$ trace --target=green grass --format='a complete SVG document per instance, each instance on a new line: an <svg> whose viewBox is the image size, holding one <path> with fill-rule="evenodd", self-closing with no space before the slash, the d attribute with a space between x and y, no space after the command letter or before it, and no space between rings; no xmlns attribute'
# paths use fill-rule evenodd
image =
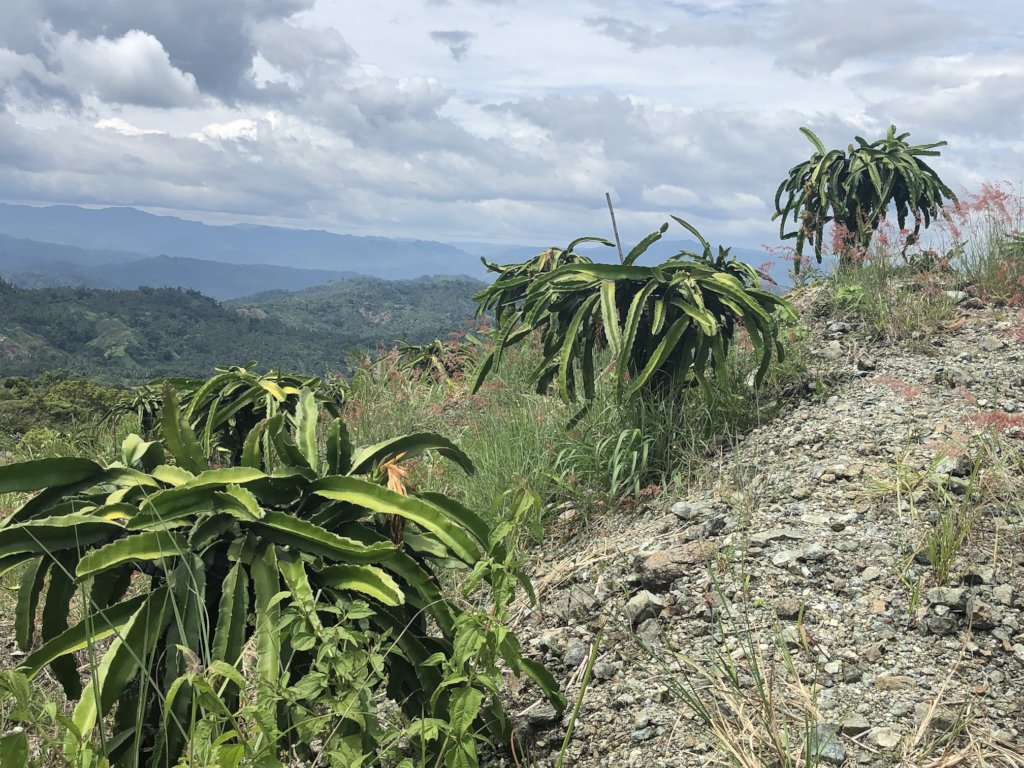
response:
<svg viewBox="0 0 1024 768"><path fill-rule="evenodd" d="M640 399L626 406L617 405L607 377L599 381L596 400L585 417L569 427L581 405L564 404L554 396L525 392L523 383L540 359L537 349L515 348L476 395L465 381L436 381L430 376L412 376L398 369L394 355L363 364L353 377L346 417L356 443L372 443L393 432L436 431L455 441L472 457L478 471L471 477L438 462L421 462L411 474L415 483L459 497L473 509L487 510L509 488L526 488L538 494L551 508L566 502L586 512L635 503L667 487L686 485L701 469L710 453L730 444L736 436L762 423L784 408L803 378L808 360L802 332L796 327L784 330L787 361L774 364L759 390L749 380L756 365L749 350L740 343L720 376L710 381L708 386L676 391L656 400Z"/></svg>

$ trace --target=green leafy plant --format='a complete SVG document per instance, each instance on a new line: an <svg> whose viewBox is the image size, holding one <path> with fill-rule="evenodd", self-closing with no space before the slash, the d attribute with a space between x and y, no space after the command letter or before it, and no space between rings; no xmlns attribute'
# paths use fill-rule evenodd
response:
<svg viewBox="0 0 1024 768"><path fill-rule="evenodd" d="M463 375L475 366L477 359L476 351L480 346L481 341L471 334L465 334L465 340L456 340L444 341L437 339L425 344L415 344L402 340L397 347L399 368L427 375L436 382L447 381Z"/></svg>
<svg viewBox="0 0 1024 768"><path fill-rule="evenodd" d="M242 366L216 367L217 373L209 379L175 378L154 381L135 389L109 412L108 419L134 412L139 418L143 433L149 437L160 434L162 422L160 417L164 382L169 381L176 391L182 414L199 437L203 450L207 456L219 450L231 464L240 462L245 438L260 420L280 413L295 414L301 390L305 388L313 393L315 399L331 416L339 416L339 406L344 402L344 391L339 385L316 378L272 371L265 374L255 373L255 361Z"/></svg>
<svg viewBox="0 0 1024 768"><path fill-rule="evenodd" d="M937 148L946 145L946 141L912 146L906 140L910 133L896 134L895 125L890 127L885 137L870 143L857 135L857 148L827 150L821 140L807 127L799 129L816 149L810 159L793 167L777 190L773 220L780 219L780 236L784 239L796 239L796 255L801 256L806 240L814 246L817 262L822 262L823 230L831 221L837 225L842 242L840 259L850 259L858 250L864 253L890 205L894 205L900 230L904 229L908 215L915 221L909 244L915 243L922 225L927 228L938 213L945 200L957 201L956 195L921 158L940 156ZM786 232L786 222L791 216L795 230Z"/></svg>
<svg viewBox="0 0 1024 768"><path fill-rule="evenodd" d="M576 251L575 247L585 242L594 242L609 246L614 244L602 238L584 237L573 241L564 249L550 248L522 263L499 265L480 258L486 269L499 275L491 285L475 294L472 298L478 302L477 317L481 317L489 313L493 315L496 325L500 327L511 315L515 315L534 280L541 275L570 264L591 264L592 260Z"/></svg>
<svg viewBox="0 0 1024 768"><path fill-rule="evenodd" d="M243 758L260 765L278 765L285 752L305 761L326 753L331 765L360 765L397 753L401 733L429 764L474 765L475 745L490 734L505 740L509 725L497 697L499 659L514 674L532 677L556 706L565 707L555 682L542 666L524 657L501 612L517 582L529 587L503 541L506 535L451 498L406 489L403 462L433 451L472 473L472 461L451 442L435 434L406 435L360 449L351 447L344 423L324 412L310 388L299 388L292 412L276 412L247 431L238 465L212 467L169 382L161 389L161 441L126 438L120 461L106 466L81 458L44 459L0 467L0 492L36 493L0 525L0 570L23 567L16 616L17 643L28 653L19 670L32 679L48 667L75 705L64 748L77 761L96 754L116 765L236 764ZM438 585L443 571L468 569L473 584L487 586L493 609L482 612L445 598ZM385 727L382 699L411 725ZM191 413L203 424L216 417L221 402L212 397L207 413ZM84 685L78 670L82 653L92 674Z"/></svg>
<svg viewBox="0 0 1024 768"><path fill-rule="evenodd" d="M553 382L565 402L576 402L579 384L588 403L594 399L598 353L605 349L610 353L617 402L628 402L642 393L664 392L701 383L707 370L717 371L723 364L738 326L745 328L756 351L758 383L766 372L774 349L783 356L774 312L794 316L786 300L759 288L761 276L754 268L729 257L729 249L719 248L717 257L699 232L683 220L675 219L704 246L701 255L683 251L655 267L636 266L637 259L667 231L667 223L632 249L621 265L597 264L563 254L567 262L547 272L520 277L504 288L497 283L478 295L482 307L500 306L503 323L496 331L496 346L482 361L476 380L477 389L508 348L538 333L543 346L543 359L529 379L539 392L545 392Z"/></svg>

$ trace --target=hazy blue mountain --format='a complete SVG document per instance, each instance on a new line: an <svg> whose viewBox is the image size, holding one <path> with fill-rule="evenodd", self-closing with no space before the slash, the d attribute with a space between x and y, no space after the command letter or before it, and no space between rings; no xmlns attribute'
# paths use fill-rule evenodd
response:
<svg viewBox="0 0 1024 768"><path fill-rule="evenodd" d="M333 272L348 272L389 279L406 279L429 275L459 275L487 279L488 274L480 261L481 255L496 263L523 262L549 246L565 247L566 243L543 243L536 245L498 244L474 241L449 244L434 241L345 235L325 231L249 225L215 226L168 216L158 216L129 208L88 209L72 206L35 207L0 204L0 234L36 241L34 248L43 255L26 257L29 263L41 260L97 265L132 261L131 254L197 259L239 265L270 265ZM641 263L652 264L685 248L692 251L698 247L696 242L666 238L653 246ZM767 260L764 253L755 249L733 248L733 255L756 266ZM46 255L46 244L61 244L86 250L73 257ZM589 249L595 259L612 263L618 259L615 248ZM219 297L243 295L249 287L212 291L206 283L200 289ZM90 284L129 288L133 282L91 282L76 272L76 278ZM278 285L288 290L308 286L295 274L295 281ZM772 272L776 279L784 279L785 265ZM163 281L161 285L192 285ZM12 270L19 265L9 263L2 265ZM12 278L28 282L28 275ZM239 274L230 279L244 280Z"/></svg>
<svg viewBox="0 0 1024 768"><path fill-rule="evenodd" d="M0 236L0 276L21 287L36 288L59 286L83 286L95 288L129 290L144 286L192 289L217 299L231 299L269 290L295 291L359 275L354 272L300 269L273 265L237 265L205 260L166 256L148 257L122 252L88 250L70 246L37 242ZM97 263L99 258L114 257L133 260L116 263Z"/></svg>
<svg viewBox="0 0 1024 768"><path fill-rule="evenodd" d="M103 249L87 249L8 236L0 233L0 268L9 270L20 269L32 270L42 264L64 262L78 266L108 265L141 259L140 253Z"/></svg>
<svg viewBox="0 0 1024 768"><path fill-rule="evenodd" d="M342 235L323 231L247 225L217 226L165 216L157 216L129 208L86 209L72 206L35 207L0 204L0 233L13 237L90 249L124 250L150 256L163 255L217 261L235 264L272 264L299 268L351 272L393 279L438 274L481 276L486 273L478 258L450 245L433 241Z"/></svg>

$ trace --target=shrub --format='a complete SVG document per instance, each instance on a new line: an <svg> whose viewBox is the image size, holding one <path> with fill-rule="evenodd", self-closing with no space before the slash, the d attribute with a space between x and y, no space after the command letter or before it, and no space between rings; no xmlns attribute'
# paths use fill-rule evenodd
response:
<svg viewBox="0 0 1024 768"><path fill-rule="evenodd" d="M246 433L239 464L212 468L200 440L179 408L175 390L168 382L161 391L161 441L126 438L120 461L105 467L86 459L57 457L0 467L0 492L38 492L0 525L0 571L23 566L16 618L17 641L28 652L19 670L31 679L48 666L70 699L77 699L64 747L75 761L97 755L117 765L238 765L241 759L274 766L285 756L343 766L381 761L475 766L480 741L508 738L509 722L497 697L503 679L497 664L534 679L558 708L565 704L545 668L525 658L503 619L517 584L530 587L505 542L515 521L490 527L473 512L445 495L412 493L404 486L402 461L429 452L440 454L471 473L474 467L462 450L436 434L412 434L353 450L341 419L328 420L310 388L299 389L293 411L271 414ZM458 604L442 595L438 580L452 568L469 572ZM486 608L472 608L471 590L486 586ZM92 677L83 685L76 655L84 650ZM523 498L515 514L525 515L531 499ZM76 604L82 619L68 625Z"/></svg>
<svg viewBox="0 0 1024 768"><path fill-rule="evenodd" d="M956 196L941 179L921 158L940 154L937 148L946 145L944 141L921 145L909 145L906 140L910 133L896 134L895 126L890 126L886 137L870 143L857 135L857 149L851 145L847 152L837 149L828 151L818 137L806 126L799 129L816 149L810 159L793 167L777 190L773 220L780 219L780 238L796 240L796 252L799 257L807 240L813 245L818 263L822 261L823 231L830 222L834 222L843 240L841 260L866 251L874 234L890 205L894 205L900 230L905 229L908 214L914 218L914 225L911 242L916 242L922 223L927 228L946 198L956 203ZM796 229L786 232L786 222L791 216Z"/></svg>
<svg viewBox="0 0 1024 768"><path fill-rule="evenodd" d="M578 383L588 404L595 398L596 354L607 347L610 354L617 401L623 403L644 393L655 394L702 383L706 372L722 368L735 332L741 326L747 331L758 356L757 380L765 375L774 348L781 359L783 352L777 338L776 310L791 317L793 312L785 300L759 288L761 276L755 269L730 257L728 249L720 248L717 257L699 232L681 219L674 219L700 240L704 252L696 254L684 251L653 268L636 266L635 261L667 231L667 223L636 245L621 265L595 264L565 256L566 263L546 272L518 278L513 288L496 284L476 295L483 308L501 302L503 323L495 332L496 346L481 363L475 386L479 387L509 348L539 333L545 357L529 379L541 394L554 382L563 401L576 402ZM515 271L515 265L505 268L504 275Z"/></svg>

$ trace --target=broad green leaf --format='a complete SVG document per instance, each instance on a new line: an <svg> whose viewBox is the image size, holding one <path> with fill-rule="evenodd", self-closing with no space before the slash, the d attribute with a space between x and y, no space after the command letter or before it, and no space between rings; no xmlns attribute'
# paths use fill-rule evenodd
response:
<svg viewBox="0 0 1024 768"><path fill-rule="evenodd" d="M483 691L469 686L454 689L451 693L449 706L450 726L453 732L460 735L468 732L479 714L484 697Z"/></svg>
<svg viewBox="0 0 1024 768"><path fill-rule="evenodd" d="M81 650L108 637L116 631L120 631L146 598L146 595L140 595L110 608L94 610L89 617L46 643L23 660L19 668L25 672L29 677L33 677L54 660L64 655Z"/></svg>
<svg viewBox="0 0 1024 768"><path fill-rule="evenodd" d="M80 580L133 561L148 561L180 556L189 549L185 537L171 531L152 531L135 534L115 541L93 550L84 555L78 563L77 574Z"/></svg>
<svg viewBox="0 0 1024 768"><path fill-rule="evenodd" d="M534 660L524 656L521 660L521 666L528 676L535 681L554 708L561 713L566 707L566 702L555 679L544 665Z"/></svg>
<svg viewBox="0 0 1024 768"><path fill-rule="evenodd" d="M262 464L261 458L262 450L262 438L266 430L267 424L267 420L263 419L255 425L245 438L241 462L242 466L259 469Z"/></svg>
<svg viewBox="0 0 1024 768"><path fill-rule="evenodd" d="M646 252L652 244L660 240L668 228L668 224L664 223L657 231L648 235L644 238L635 246L630 251L623 261L623 265L630 266L634 264L636 260Z"/></svg>
<svg viewBox="0 0 1024 768"><path fill-rule="evenodd" d="M319 412L312 393L309 389L304 387L300 393L294 417L296 434L295 439L299 450L310 467L316 470L319 465L319 461L316 428Z"/></svg>
<svg viewBox="0 0 1024 768"><path fill-rule="evenodd" d="M559 391L564 402L571 402L574 398L570 394L569 379L572 365L574 361L574 350L577 336L582 325L591 315L599 300L600 296L596 294L584 301L567 327L559 356Z"/></svg>
<svg viewBox="0 0 1024 768"><path fill-rule="evenodd" d="M223 491L216 494L218 506L222 505L233 511L241 511L248 519L262 519L265 515L265 511L261 506L258 498L246 488L234 485L229 485Z"/></svg>
<svg viewBox="0 0 1024 768"><path fill-rule="evenodd" d="M9 733L0 737L0 768L24 768L29 765L29 746L28 733L25 729Z"/></svg>
<svg viewBox="0 0 1024 768"><path fill-rule="evenodd" d="M255 600L255 639L257 659L256 665L260 694L257 705L262 711L262 719L268 723L273 722L276 717L277 692L281 677L281 638L278 630L281 614L280 605L275 599L281 588L275 547L271 545L265 547L260 555L251 566Z"/></svg>
<svg viewBox="0 0 1024 768"><path fill-rule="evenodd" d="M29 563L23 572L18 592L18 599L15 612L15 637L18 647L23 651L28 651L33 643L38 600L51 562L48 558L42 557Z"/></svg>
<svg viewBox="0 0 1024 768"><path fill-rule="evenodd" d="M461 526L451 520L449 514L434 504L415 497L402 495L384 487L356 477L327 477L313 484L312 493L328 498L357 504L380 514L398 515L414 522L433 533L461 559L468 563L475 563L480 555L478 548L466 534Z"/></svg>
<svg viewBox="0 0 1024 768"><path fill-rule="evenodd" d="M378 463L401 455L405 458L412 458L428 451L434 451L458 464L468 474L473 474L474 470L473 463L466 454L447 438L435 433L414 433L358 449L352 458L352 468L348 474L357 475L369 473Z"/></svg>
<svg viewBox="0 0 1024 768"><path fill-rule="evenodd" d="M604 281L601 285L601 310L604 332L613 358L618 358L621 349L622 339L619 312L616 300L616 282Z"/></svg>
<svg viewBox="0 0 1024 768"><path fill-rule="evenodd" d="M126 563L109 573L105 573L103 577L94 579L89 594L89 610L105 609L124 598L131 584L132 576L136 569L133 564Z"/></svg>
<svg viewBox="0 0 1024 768"><path fill-rule="evenodd" d="M205 471L186 483L184 487L193 488L215 485L244 484L265 478L267 475L259 469L243 466L238 466L209 470Z"/></svg>
<svg viewBox="0 0 1024 768"><path fill-rule="evenodd" d="M320 629L322 625L316 612L316 600L307 575L305 562L293 553L280 553L278 560L278 567L282 577L291 594L292 601L299 606L309 623L316 629Z"/></svg>
<svg viewBox="0 0 1024 768"><path fill-rule="evenodd" d="M361 592L389 606L397 606L405 603L405 595L396 581L382 569L374 566L341 564L328 567L319 572L317 579L320 583L336 589Z"/></svg>
<svg viewBox="0 0 1024 768"><path fill-rule="evenodd" d="M339 561L362 563L379 562L393 556L395 549L393 545L385 543L370 545L329 532L309 522L278 511L268 511L263 519L244 523L245 527L268 540L294 548L298 551L317 555ZM327 478L331 480L349 480L363 483L355 478ZM378 486L366 482L371 487L383 490Z"/></svg>
<svg viewBox="0 0 1024 768"><path fill-rule="evenodd" d="M332 420L328 428L326 443L327 473L332 474L348 474L351 468L351 461L352 447L346 425L341 419L336 418Z"/></svg>
<svg viewBox="0 0 1024 768"><path fill-rule="evenodd" d="M193 517L204 512L212 511L216 487L207 485L195 487L182 486L161 491L149 496L142 504L142 512L127 523L129 529L142 530L163 524L167 524L183 518Z"/></svg>
<svg viewBox="0 0 1024 768"><path fill-rule="evenodd" d="M660 368L671 353L690 324L690 319L687 315L676 320L666 333L647 362L644 368L629 385L624 394L624 399L628 401L634 397Z"/></svg>
<svg viewBox="0 0 1024 768"><path fill-rule="evenodd" d="M99 719L108 714L114 704L138 673L142 664L149 665L158 648L159 641L170 618L168 589L164 587L151 592L135 614L130 617L121 633L115 637L91 679L73 713L72 721L83 735L89 735Z"/></svg>
<svg viewBox="0 0 1024 768"><path fill-rule="evenodd" d="M68 619L71 614L70 603L77 590L74 574L79 555L76 551L66 550L54 556L44 602L40 625L43 642L51 641L68 629ZM69 699L77 699L81 693L81 681L75 659L70 656L62 656L51 660L51 670Z"/></svg>
<svg viewBox="0 0 1024 768"><path fill-rule="evenodd" d="M249 611L249 588L248 573L241 562L236 562L229 571L224 580L218 611L217 622L213 640L213 658L233 665L239 662L245 641L245 632Z"/></svg>
<svg viewBox="0 0 1024 768"><path fill-rule="evenodd" d="M178 465L184 469L197 474L207 468L206 458L192 429L180 413L175 390L169 383L165 383L162 391L161 426L165 444Z"/></svg>
<svg viewBox="0 0 1024 768"><path fill-rule="evenodd" d="M43 518L13 525L0 530L0 556L29 552L42 554L71 549L83 549L118 534L124 529L116 523L86 515L69 514L56 518Z"/></svg>
<svg viewBox="0 0 1024 768"><path fill-rule="evenodd" d="M177 466L169 465L159 465L152 470L151 474L153 478L173 487L178 487L186 484L195 479L195 475L187 470Z"/></svg>
<svg viewBox="0 0 1024 768"><path fill-rule="evenodd" d="M58 486L66 486L86 481L101 475L103 469L93 461L82 458L66 457L39 459L0 466L0 493L27 492Z"/></svg>
<svg viewBox="0 0 1024 768"><path fill-rule="evenodd" d="M278 454L285 463L291 466L309 468L308 462L296 445L287 430L284 419L284 414L279 414L268 420L267 433L271 439Z"/></svg>

